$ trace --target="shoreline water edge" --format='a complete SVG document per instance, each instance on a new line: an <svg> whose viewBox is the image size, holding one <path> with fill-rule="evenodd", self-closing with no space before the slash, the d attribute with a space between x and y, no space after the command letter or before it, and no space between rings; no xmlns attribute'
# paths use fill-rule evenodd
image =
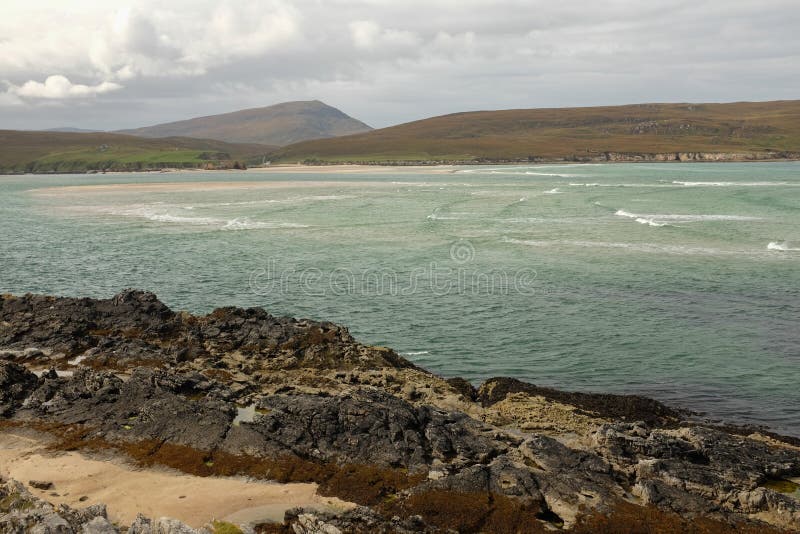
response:
<svg viewBox="0 0 800 534"><path fill-rule="evenodd" d="M422 168L426 170L459 166L516 165L557 164L644 163L749 163L787 162L800 161L800 153L790 152L719 153L711 152L620 153L616 152L605 152L583 156L563 157L532 157L516 159L498 158L415 160L409 159L364 161L354 160L331 161L317 160L292 163L284 162L262 165L217 165L183 166L128 164L121 166L53 169L33 172L0 170L0 176L78 174L181 173L206 172L256 172L260 171L291 172L317 172L321 169L333 173L354 172L396 171L402 169Z"/></svg>

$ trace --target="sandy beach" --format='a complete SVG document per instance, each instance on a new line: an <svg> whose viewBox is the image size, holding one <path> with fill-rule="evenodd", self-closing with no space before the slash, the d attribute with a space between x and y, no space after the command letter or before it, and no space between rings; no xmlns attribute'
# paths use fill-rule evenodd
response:
<svg viewBox="0 0 800 534"><path fill-rule="evenodd" d="M211 170L195 168L165 168L157 170L135 171L145 174L188 174L211 173L279 173L302 174L385 174L389 173L400 174L432 173L439 174L455 173L458 167L446 164L438 165L370 165L348 164L315 165L299 164L276 164L262 167L252 167L245 169L225 169ZM107 171L105 175L130 175L132 171Z"/></svg>
<svg viewBox="0 0 800 534"><path fill-rule="evenodd" d="M107 506L110 520L125 525L131 524L139 512L151 517L169 517L178 519L196 528L215 520L233 521L242 524L282 520L286 509L300 506L321 509L344 510L353 507L349 503L333 498L321 497L316 492L317 484L283 484L253 481L245 478L223 478L191 476L167 469L140 469L127 464L122 457L105 455L96 458L88 457L76 452L55 453L46 449L47 437L35 433L3 431L0 435L0 477L18 480L26 484L31 480L53 482L53 488L48 490L29 488L36 496L55 504L66 504L77 509L104 502Z"/></svg>
<svg viewBox="0 0 800 534"><path fill-rule="evenodd" d="M313 174L317 173L334 174L376 174L380 173L413 174L422 172L427 173L446 174L454 172L458 168L452 165L412 166L366 165L347 164L337 165L314 165L292 164L280 164L264 167L247 168L247 172L256 173L264 172L271 173L308 173Z"/></svg>

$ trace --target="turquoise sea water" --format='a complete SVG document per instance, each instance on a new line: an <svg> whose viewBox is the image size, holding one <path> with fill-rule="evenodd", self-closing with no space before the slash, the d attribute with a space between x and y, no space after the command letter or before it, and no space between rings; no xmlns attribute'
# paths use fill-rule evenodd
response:
<svg viewBox="0 0 800 534"><path fill-rule="evenodd" d="M447 172L381 172L362 174L202 173L0 177L0 291L107 297L128 286L151 290L172 307L203 313L221 305L262 306L273 313L330 320L345 324L363 342L391 346L419 364L446 376L463 376L475 381L492 376L511 376L565 389L644 394L727 421L765 423L780 433L800 434L800 163L755 164L657 164L467 167Z"/></svg>

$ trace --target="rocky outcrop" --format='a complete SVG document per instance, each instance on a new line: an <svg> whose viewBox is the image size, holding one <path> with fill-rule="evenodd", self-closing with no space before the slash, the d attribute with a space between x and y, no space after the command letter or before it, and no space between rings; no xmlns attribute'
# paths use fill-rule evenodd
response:
<svg viewBox="0 0 800 534"><path fill-rule="evenodd" d="M0 532L5 533L70 534L120 534L120 528L109 520L105 506L97 505L78 510L65 505L54 506L32 495L22 483L12 480L4 482L0 480ZM195 530L178 521L165 519L153 521L141 516L128 530L128 534L212 534L208 529Z"/></svg>
<svg viewBox="0 0 800 534"><path fill-rule="evenodd" d="M680 530L694 521L702 521L707 532L800 530L800 503L794 495L778 493L770 482L800 476L800 449L778 436L710 427L685 420L686 413L643 397L563 392L505 378L489 379L477 390L461 379L444 380L410 364L391 350L357 343L344 328L333 324L273 317L261 309L222 308L202 317L171 311L150 293L127 291L107 300L3 296L0 316L0 427L31 427L55 435L61 448L86 451L114 449L143 465L164 465L199 476L238 475L281 481L317 482L321 492L362 505L354 510L333 514L301 509L288 514L283 524L261 525L260 532L541 532L554 528L593 533L601 523L615 531L642 531L657 523ZM37 502L15 484L0 497L0 525L70 525L54 532L110 532L103 509L88 509L76 524L70 511ZM138 518L128 533L193 532L177 522Z"/></svg>

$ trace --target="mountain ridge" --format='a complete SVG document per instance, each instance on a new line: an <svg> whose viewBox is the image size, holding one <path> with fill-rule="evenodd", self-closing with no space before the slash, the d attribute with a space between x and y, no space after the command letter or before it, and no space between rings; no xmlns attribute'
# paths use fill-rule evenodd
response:
<svg viewBox="0 0 800 534"><path fill-rule="evenodd" d="M252 143L282 146L301 141L361 133L372 130L369 126L337 109L318 100L286 102L264 107L250 108L226 113L202 116L133 129L120 130L115 133L148 137L188 137L219 140L234 143Z"/></svg>

